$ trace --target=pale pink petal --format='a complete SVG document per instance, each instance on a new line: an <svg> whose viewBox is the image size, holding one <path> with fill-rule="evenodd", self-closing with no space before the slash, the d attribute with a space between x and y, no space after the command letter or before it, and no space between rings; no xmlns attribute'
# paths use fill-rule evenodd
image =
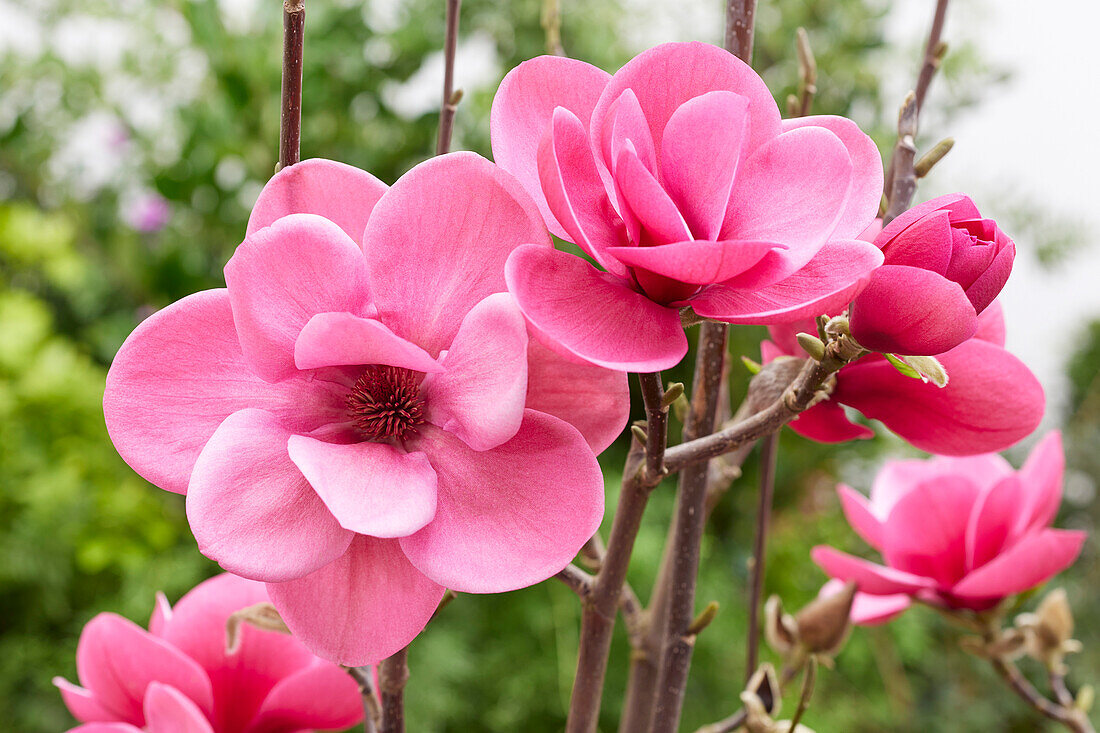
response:
<svg viewBox="0 0 1100 733"><path fill-rule="evenodd" d="M933 479L948 472L935 470L932 461L918 459L886 460L874 478L870 493L870 502L872 510L879 519L884 522L899 499L922 482Z"/></svg>
<svg viewBox="0 0 1100 733"><path fill-rule="evenodd" d="M613 123L611 106L628 88L636 95L649 126L656 150L661 153L666 125L677 109L688 100L713 91L729 91L749 99L749 136L744 149L750 152L780 133L780 115L771 93L757 73L734 55L716 46L698 42L661 44L636 56L616 73L604 89L592 114L591 139L603 140L603 128Z"/></svg>
<svg viewBox="0 0 1100 733"><path fill-rule="evenodd" d="M563 568L598 528L603 515L603 480L597 460L579 432L563 420L527 409L521 429L512 440L490 451L476 452L446 432L426 426L415 444L428 454L439 477L439 503L435 519L417 534L399 540L410 561L430 578L459 592L503 592L541 582Z"/></svg>
<svg viewBox="0 0 1100 733"><path fill-rule="evenodd" d="M195 703L173 686L159 682L152 682L146 690L143 705L146 729L150 733L215 733L205 716Z"/></svg>
<svg viewBox="0 0 1100 733"><path fill-rule="evenodd" d="M802 127L819 127L827 129L838 137L845 146L852 162L852 186L844 212L833 233L833 237L844 239L857 238L864 239L863 234L875 220L883 190L884 178L882 159L876 144L851 120L844 117L828 115L816 115L783 120L782 125L784 131Z"/></svg>
<svg viewBox="0 0 1100 733"><path fill-rule="evenodd" d="M347 666L373 664L403 648L424 628L443 595L445 589L430 580L410 564L396 540L357 535L347 552L335 561L297 580L268 584L268 591L283 619L296 637L319 656Z"/></svg>
<svg viewBox="0 0 1100 733"><path fill-rule="evenodd" d="M127 723L96 722L71 728L67 733L144 733L141 729Z"/></svg>
<svg viewBox="0 0 1100 733"><path fill-rule="evenodd" d="M370 304L366 262L357 244L331 221L312 214L294 214L248 236L225 266L225 276L232 306L234 322L245 358L258 374L269 381L277 381L295 375L294 344L302 328L315 314L333 311L366 315Z"/></svg>
<svg viewBox="0 0 1100 733"><path fill-rule="evenodd" d="M163 592L158 591L155 595L154 609L151 615L148 627L149 632L156 636L163 636L165 627L172 617L173 610L169 602Z"/></svg>
<svg viewBox="0 0 1100 733"><path fill-rule="evenodd" d="M565 230L567 240L575 243L610 272L624 276L627 272L615 259L607 254L608 248L626 243L626 233L622 220L613 207L597 168L583 123L569 111L563 108L557 108L538 151L538 172L548 206Z"/></svg>
<svg viewBox="0 0 1100 733"><path fill-rule="evenodd" d="M619 152L628 142L644 165L654 176L658 176L657 154L647 120L637 98L631 89L626 89L608 110L611 115L612 123L603 127L601 146L602 158L612 167L616 162Z"/></svg>
<svg viewBox="0 0 1100 733"><path fill-rule="evenodd" d="M232 572L251 579L279 581L303 576L342 555L354 535L341 526L287 454L287 443L292 433L272 414L248 408L235 413L222 423L200 455L190 482L186 506L188 520L201 552Z"/></svg>
<svg viewBox="0 0 1100 733"><path fill-rule="evenodd" d="M645 166L629 143L618 153L615 169L615 181L621 205L627 207L641 225L640 244L662 244L692 240L692 234L679 210L653 174Z"/></svg>
<svg viewBox="0 0 1100 733"><path fill-rule="evenodd" d="M850 316L852 336L868 350L906 355L934 355L948 351L973 336L977 326L977 314L962 288L956 283L928 270L898 265L884 265L875 271L866 287L854 300Z"/></svg>
<svg viewBox="0 0 1100 733"><path fill-rule="evenodd" d="M890 567L917 575L935 579L940 586L949 587L966 573L967 546L966 541L969 519L979 496L979 489L968 480L955 476L944 476L937 479L923 482L898 498L883 526L883 556Z"/></svg>
<svg viewBox="0 0 1100 733"><path fill-rule="evenodd" d="M344 311L315 314L303 327L294 345L294 363L301 370L331 366L354 365L389 365L421 372L440 372L443 368L423 349L396 335L377 320L360 317Z"/></svg>
<svg viewBox="0 0 1100 733"><path fill-rule="evenodd" d="M1003 347L1006 339L1006 330L1002 306L999 301L995 301L978 315L978 325L974 337L994 344Z"/></svg>
<svg viewBox="0 0 1100 733"><path fill-rule="evenodd" d="M213 701L211 683L204 670L193 660L165 641L150 634L128 620L114 614L100 613L83 628L77 650L76 661L79 680L92 694L102 708L114 714L118 720L139 725L143 722L142 703L149 682L158 681L177 687L206 713L211 710Z"/></svg>
<svg viewBox="0 0 1100 733"><path fill-rule="evenodd" d="M1014 528L1021 502L1025 495L1024 487L1016 475L1006 477L981 493L970 515L966 531L966 567L969 571L981 566L993 559L1003 548Z"/></svg>
<svg viewBox="0 0 1100 733"><path fill-rule="evenodd" d="M504 264L510 252L525 242L550 247L550 240L538 210L518 182L505 171L473 153L461 152L435 157L411 169L381 198L368 224L364 243L375 301L382 322L400 336L415 343L434 356L450 345L466 313L489 294L505 291Z"/></svg>
<svg viewBox="0 0 1100 733"><path fill-rule="evenodd" d="M527 349L528 345L527 326L514 298L509 293L498 293L489 296L467 314L443 360L444 372L427 377L423 385L423 394L429 421L453 433L475 450L488 450L510 439L518 430L522 420L528 381Z"/></svg>
<svg viewBox="0 0 1100 733"><path fill-rule="evenodd" d="M316 660L313 664L278 681L268 695L245 733L279 733L309 729L345 729L360 723L364 714L362 698L357 684L346 671L333 664Z"/></svg>
<svg viewBox="0 0 1100 733"><path fill-rule="evenodd" d="M872 626L884 624L895 618L910 607L912 603L911 596L904 594L880 595L872 595L864 593L857 593L853 601L850 617L852 623L861 626Z"/></svg>
<svg viewBox="0 0 1100 733"><path fill-rule="evenodd" d="M1019 472L1019 478L1023 488L1023 495L1026 499L1019 513L1019 522L1015 529L1018 534L1050 525L1056 515L1062 499L1065 458L1061 435L1058 431L1053 431L1044 437L1032 450L1027 460Z"/></svg>
<svg viewBox="0 0 1100 733"><path fill-rule="evenodd" d="M304 213L320 215L340 226L354 242L360 242L368 219L375 204L386 191L386 185L366 171L335 161L320 158L305 160L277 172L265 185L252 209L246 233L250 234L289 214Z"/></svg>
<svg viewBox="0 0 1100 733"><path fill-rule="evenodd" d="M825 443L836 443L859 439L868 439L874 437L874 432L866 426L857 424L850 421L841 405L833 401L825 401L799 414L789 425L794 432L812 440Z"/></svg>
<svg viewBox="0 0 1100 733"><path fill-rule="evenodd" d="M641 247L617 247L607 250L620 262L635 267L639 267L681 282L699 284L719 283L732 278L751 268L773 249L783 249L785 245L773 242L755 241L709 241L695 240Z"/></svg>
<svg viewBox="0 0 1100 733"><path fill-rule="evenodd" d="M873 563L836 550L832 547L820 545L813 548L811 554L812 560L830 576L843 581L855 581L862 592L877 595L888 595L902 593L913 593L922 589L935 587L935 583L930 579Z"/></svg>
<svg viewBox="0 0 1100 733"><path fill-rule="evenodd" d="M507 73L494 98L490 118L490 127L493 156L497 164L516 177L536 203L550 230L557 236L566 237L566 232L555 219L543 195L537 168L537 155L540 142L548 128L555 109L562 106L578 117L587 129L593 108L611 76L599 68L578 60L554 56L540 56L522 63Z"/></svg>
<svg viewBox="0 0 1100 733"><path fill-rule="evenodd" d="M117 715L103 708L90 690L73 684L59 676L55 676L51 682L59 689L63 702L71 714L78 720L82 722L92 722L113 721Z"/></svg>
<svg viewBox="0 0 1100 733"><path fill-rule="evenodd" d="M585 363L577 363L557 353L542 343L542 337L536 331L528 336L528 384L525 404L527 408L552 415L568 422L580 431L596 454L603 452L621 433L629 418L629 388L626 373Z"/></svg>
<svg viewBox="0 0 1100 733"><path fill-rule="evenodd" d="M680 361L687 352L687 343L677 309L662 306L629 288L625 282L595 269L581 258L551 248L529 245L518 248L508 260L505 271L508 287L525 315L537 329L572 353L600 366L627 371L657 371L671 367Z"/></svg>
<svg viewBox="0 0 1100 733"><path fill-rule="evenodd" d="M867 357L846 368L833 396L835 400L855 408L870 418L880 420L890 429L919 449L947 455L969 455L1005 449L1027 436L1038 426L1043 414L1044 398L1042 387L1025 365L1000 347L977 339L973 339L937 357L949 375L949 383L943 388L901 375L884 359Z"/></svg>
<svg viewBox="0 0 1100 733"><path fill-rule="evenodd" d="M244 361L234 328L228 292L220 288L190 295L149 317L134 330L118 352L108 374L104 399L104 415L110 438L125 461L147 480L169 491L184 494L196 459L214 431L228 415L247 407L261 408L278 415L291 428L305 433L331 422L344 411L342 394L334 393L328 384L297 377L272 385L257 377Z"/></svg>
<svg viewBox="0 0 1100 733"><path fill-rule="evenodd" d="M844 144L831 132L817 126L787 131L756 151L744 161L739 169L720 234L720 239L754 239L782 242L790 249L773 251L758 267L774 282L799 270L813 258L833 233L845 210L849 197L852 164Z"/></svg>
<svg viewBox="0 0 1100 733"><path fill-rule="evenodd" d="M882 253L871 244L857 240L836 240L824 245L813 259L800 270L780 282L758 289L739 289L727 284L713 285L688 300L697 314L717 320L742 324L764 324L792 322L803 318L839 312L863 289L873 272L882 262Z"/></svg>
<svg viewBox="0 0 1100 733"><path fill-rule="evenodd" d="M323 442L309 437L295 435L290 437L287 448L290 457L341 526L353 532L384 538L405 536L418 530L431 520L436 510L436 476L424 453L406 453L388 444L367 442L343 445Z"/></svg>
<svg viewBox="0 0 1100 733"><path fill-rule="evenodd" d="M959 476L968 480L981 490L990 489L1002 479L1014 475L1014 469L1003 457L995 453L987 453L978 455L960 456L934 456L929 460L913 461L922 465L920 471L910 471L909 475L914 484L944 476Z"/></svg>
<svg viewBox="0 0 1100 733"><path fill-rule="evenodd" d="M873 548L881 551L883 546L884 534L883 524L880 518L876 516L866 496L848 486L841 484L837 488L842 509L848 522L858 535L866 541Z"/></svg>
<svg viewBox="0 0 1100 733"><path fill-rule="evenodd" d="M688 100L674 112L665 128L662 146L661 178L665 188L683 215L694 237L700 239L716 239L724 219L748 128L750 100L733 92L713 91Z"/></svg>
<svg viewBox="0 0 1100 733"><path fill-rule="evenodd" d="M983 598L1001 598L1027 590L1046 581L1072 564L1079 554L1087 535L1082 531L1046 529L1030 534L986 564L970 573L951 589L952 595L968 599Z"/></svg>

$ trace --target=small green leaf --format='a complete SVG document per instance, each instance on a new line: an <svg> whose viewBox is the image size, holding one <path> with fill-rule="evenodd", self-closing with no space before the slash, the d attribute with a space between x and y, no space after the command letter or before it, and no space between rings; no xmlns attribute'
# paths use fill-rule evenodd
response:
<svg viewBox="0 0 1100 733"><path fill-rule="evenodd" d="M903 360L902 358L890 353L883 354L891 365L892 364L899 373L909 378L922 379L921 374L915 369Z"/></svg>

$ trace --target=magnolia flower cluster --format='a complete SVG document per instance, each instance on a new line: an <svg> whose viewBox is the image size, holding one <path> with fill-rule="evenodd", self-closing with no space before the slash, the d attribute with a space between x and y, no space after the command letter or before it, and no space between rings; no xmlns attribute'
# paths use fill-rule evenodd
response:
<svg viewBox="0 0 1100 733"><path fill-rule="evenodd" d="M944 389L901 375L884 355L872 353L839 370L832 394L792 423L799 434L830 443L871 435L843 406L880 421L919 448L955 456L1001 450L1031 433L1043 412L1043 392L1030 371L1004 350L1004 325L995 299L1010 270L1014 245L963 196L928 202L876 232L874 221L883 185L882 163L874 143L849 120L832 116L784 120L761 78L743 62L712 45L664 44L637 57L613 75L566 57L533 58L506 75L492 107L491 126L495 164L469 152L443 155L415 167L389 188L366 172L328 160L309 160L280 171L259 195L244 239L225 268L226 288L197 293L169 306L140 325L121 348L108 376L104 407L110 437L125 460L151 483L183 495L199 550L268 595L295 636L313 652L342 664L371 664L404 647L427 623L446 588L473 593L509 591L544 580L563 568L597 529L603 516L603 481L596 457L625 427L629 404L625 371L656 371L676 365L688 350L680 309L728 323L769 325L764 360L800 356L794 334L815 330L811 318L850 311L852 336L871 352L936 356L951 378ZM883 548L892 567L872 570L822 549L815 557L836 577L856 579L862 592L976 603L1035 584L1064 565L1078 536L1045 529L1057 504L1050 476L1012 478L998 458L933 463L935 482L907 463L867 507L845 492L848 515L872 545ZM1008 584L993 582L998 559L1058 546L1058 558ZM137 687L120 681L127 693L126 723L140 725ZM580 247L592 262L554 248L550 232ZM203 687L182 706L210 714L210 697Z"/></svg>

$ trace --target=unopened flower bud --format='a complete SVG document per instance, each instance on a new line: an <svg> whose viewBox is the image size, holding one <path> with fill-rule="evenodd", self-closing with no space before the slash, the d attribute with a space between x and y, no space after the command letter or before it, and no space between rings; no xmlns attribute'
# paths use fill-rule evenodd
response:
<svg viewBox="0 0 1100 733"><path fill-rule="evenodd" d="M787 658L798 645L798 630L796 621L793 617L783 612L782 601L778 596L772 595L765 604L764 629L765 637L769 645L782 657Z"/></svg>
<svg viewBox="0 0 1100 733"><path fill-rule="evenodd" d="M857 588L856 584L850 581L844 585L843 589L830 595L820 596L797 613L795 618L799 640L809 653L831 656L836 654L843 645L851 628L850 615Z"/></svg>
<svg viewBox="0 0 1100 733"><path fill-rule="evenodd" d="M1059 588L1048 593L1033 613L1022 614L1016 618L1016 625L1027 637L1029 654L1046 665L1051 671L1064 672L1062 660L1066 654L1077 652L1081 649L1080 642L1071 638L1074 630L1074 618L1064 590Z"/></svg>
<svg viewBox="0 0 1100 733"><path fill-rule="evenodd" d="M739 695L746 712L745 729L751 733L774 733L775 725L772 716L778 712L781 700L781 692L773 665L765 663L758 668L749 680L744 691Z"/></svg>
<svg viewBox="0 0 1100 733"><path fill-rule="evenodd" d="M812 358L816 361L820 361L824 359L825 355L825 344L817 337L807 333L798 333L796 337L798 343L803 350Z"/></svg>
<svg viewBox="0 0 1100 733"><path fill-rule="evenodd" d="M287 634L291 633L275 607L269 602L262 602L234 612L229 616L226 622L226 652L231 655L236 653L240 647L241 637L241 626L245 623L259 629L267 631L274 631Z"/></svg>

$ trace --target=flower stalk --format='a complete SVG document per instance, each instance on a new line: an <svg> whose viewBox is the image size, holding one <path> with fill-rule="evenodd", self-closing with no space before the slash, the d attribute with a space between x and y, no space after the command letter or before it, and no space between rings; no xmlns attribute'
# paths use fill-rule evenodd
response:
<svg viewBox="0 0 1100 733"><path fill-rule="evenodd" d="M303 0L285 0L283 7L283 24L284 28L279 157L276 171L300 162L301 115L302 97L305 8Z"/></svg>

